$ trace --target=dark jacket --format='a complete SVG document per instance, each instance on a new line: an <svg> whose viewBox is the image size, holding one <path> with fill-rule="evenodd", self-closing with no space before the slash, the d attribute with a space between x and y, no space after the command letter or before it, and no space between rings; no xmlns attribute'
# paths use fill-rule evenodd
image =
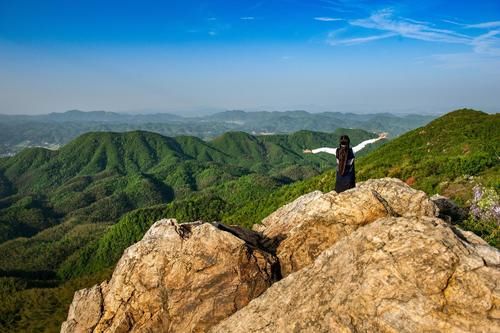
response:
<svg viewBox="0 0 500 333"><path fill-rule="evenodd" d="M340 175L338 164L339 158L338 154L340 153L338 148L336 152L337 162L336 178L335 191L339 193L349 189L355 187L355 176L354 153L352 149L353 148L349 148L347 160L346 170L344 175Z"/></svg>

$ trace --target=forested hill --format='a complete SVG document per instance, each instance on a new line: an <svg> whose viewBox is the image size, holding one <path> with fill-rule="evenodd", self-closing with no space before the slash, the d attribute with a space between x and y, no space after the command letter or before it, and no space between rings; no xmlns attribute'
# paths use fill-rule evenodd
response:
<svg viewBox="0 0 500 333"><path fill-rule="evenodd" d="M500 114L489 114L474 110L464 109L451 112L433 121L424 127L413 130L399 137L361 159L359 163L358 175L362 179L374 178L384 176L396 177L410 182L414 187L424 190L429 193L436 192L465 199L470 198L471 194L470 186L458 186L465 185L464 179L472 176L479 179L488 185L500 189Z"/></svg>
<svg viewBox="0 0 500 333"><path fill-rule="evenodd" d="M333 166L335 159L325 154L311 156L301 153L306 148L335 145L343 132L349 134L355 143L377 136L362 130L339 130L330 134L305 131L287 135L265 136L254 136L241 132L230 132L207 142L195 137L182 136L173 138L141 131L123 133L97 132L84 134L56 151L39 148L29 148L12 157L0 159L0 215L1 241L18 236L29 236L70 216L88 222L112 222L128 210L172 201L183 197L190 193L233 180L245 175L254 174L273 178L284 184L309 177Z"/></svg>
<svg viewBox="0 0 500 333"><path fill-rule="evenodd" d="M362 130L339 129L333 133L325 133L302 131L287 135L255 136L242 132L229 132L207 142L196 137L182 136L172 138L149 132L139 131L122 133L104 132L93 132L82 135L58 150L54 151L41 148L29 148L12 157L0 159L0 169L8 181L13 185L11 190L21 193L32 192L44 192L48 189L59 186L75 177L105 174L129 175L145 173L156 175L159 180L163 177L169 177L165 173L171 167L187 162L213 163L242 168L247 172L255 170L278 174L287 166L312 165L318 167L321 161L327 162L332 160L323 156L304 156L301 151L306 148L326 146L336 146L340 133L348 133L354 142L360 142L376 135Z"/></svg>
<svg viewBox="0 0 500 333"><path fill-rule="evenodd" d="M355 144L377 136L366 131L346 129L327 134L315 132L303 131L288 135L256 136L241 132L226 133L210 141L188 136L167 137L154 133L139 131L124 133L97 132L84 134L56 151L39 148L26 149L12 157L0 158L0 330L15 331L57 331L75 289L86 285L106 272L126 246L142 235L150 220L159 215L175 216L182 220L204 219L219 220L225 215L227 219L249 201L257 200L283 186L318 174L334 166L335 157L325 154L312 155L301 153L304 148L336 145L341 134L348 133ZM75 276L89 276L69 281L64 281Z"/></svg>

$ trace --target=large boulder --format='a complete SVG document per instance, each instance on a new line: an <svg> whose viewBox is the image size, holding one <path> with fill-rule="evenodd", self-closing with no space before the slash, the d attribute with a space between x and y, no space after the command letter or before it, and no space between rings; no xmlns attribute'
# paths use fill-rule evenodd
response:
<svg viewBox="0 0 500 333"><path fill-rule="evenodd" d="M357 189L339 194L333 192L325 194L312 202L307 207L308 215L304 217L289 230L285 238L281 240L277 248L276 253L280 261L282 275L286 276L312 263L317 256L340 239L348 235L361 226L374 221L382 217L388 216L388 212L377 196L370 190L361 190Z"/></svg>
<svg viewBox="0 0 500 333"><path fill-rule="evenodd" d="M254 233L236 228L225 228L221 230L222 226L208 223L177 224L175 220L162 220L155 223L140 241L127 249L119 261L110 281L76 293L66 321L62 326L61 332L206 332L208 328L245 306L249 301L264 292L279 276L276 257L257 247L258 237Z"/></svg>
<svg viewBox="0 0 500 333"><path fill-rule="evenodd" d="M102 314L103 296L101 287L106 287L106 281L101 285L96 285L90 288L80 290L75 293L73 301L69 308L67 320L62 325L61 332L92 332L93 328L98 324Z"/></svg>
<svg viewBox="0 0 500 333"><path fill-rule="evenodd" d="M341 193L331 192L324 194L318 191L310 193L281 208L266 218L258 229L268 240L268 247L276 248L276 253L280 261L283 277L312 263L317 256L340 239L348 235L360 227L383 217L392 216L437 216L438 208L427 196L424 192L413 189L399 179L391 178L385 178L359 183L357 187Z"/></svg>
<svg viewBox="0 0 500 333"><path fill-rule="evenodd" d="M313 264L303 268L271 286L264 294L250 302L247 306L212 328L212 333L295 332L469 332L500 332L500 252L478 241L470 242L455 228L439 218L431 217L385 217L360 228L338 241L318 257Z"/></svg>

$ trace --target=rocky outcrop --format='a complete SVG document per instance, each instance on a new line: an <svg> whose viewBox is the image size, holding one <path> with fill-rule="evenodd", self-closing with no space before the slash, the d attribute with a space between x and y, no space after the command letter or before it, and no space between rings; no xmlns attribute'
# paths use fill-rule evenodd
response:
<svg viewBox="0 0 500 333"><path fill-rule="evenodd" d="M413 217L418 216L438 216L439 212L438 208L428 197L423 191L415 190L402 181L396 178L383 178L381 179L371 179L367 181L359 183L357 188L362 189L368 189L376 192L382 200L392 211L393 216Z"/></svg>
<svg viewBox="0 0 500 333"><path fill-rule="evenodd" d="M118 263L110 281L76 293L66 321L60 332L205 332L212 326L244 306L267 289L276 278L276 257L254 246L258 239L255 233L226 227L224 232L218 226L207 223L199 223L178 225L175 220L162 220L155 223L140 242L128 248ZM250 237L248 243L245 237Z"/></svg>
<svg viewBox="0 0 500 333"><path fill-rule="evenodd" d="M100 285L96 285L91 288L80 290L75 293L73 301L69 309L67 320L63 324L61 330L63 332L92 332L93 329L98 323L102 314L103 298L101 287ZM102 287L106 287L106 282L104 282Z"/></svg>
<svg viewBox="0 0 500 333"><path fill-rule="evenodd" d="M498 264L498 251L490 247L489 260L485 260L483 253L472 243L454 233L452 228L441 219L430 217L385 217L356 230L325 251L310 265L276 283L257 299L212 329L212 333L294 332L500 332L500 272Z"/></svg>
<svg viewBox="0 0 500 333"><path fill-rule="evenodd" d="M275 247L281 266L281 273L285 276L302 268L312 263L317 256L340 239L348 235L360 227L383 217L392 216L437 216L438 208L424 193L413 189L400 180L392 178L364 181L355 188L339 194L333 191L325 194L318 191L310 193L281 208L266 218L258 229L268 239L268 247Z"/></svg>
<svg viewBox="0 0 500 333"><path fill-rule="evenodd" d="M285 276L302 268L312 263L317 256L340 239L348 235L360 227L388 215L386 208L370 190L357 190L338 194L334 192L325 194L307 205L308 214L299 221L284 235L277 248L276 253L280 261L282 274Z"/></svg>
<svg viewBox="0 0 500 333"><path fill-rule="evenodd" d="M264 234L268 238L274 238L287 233L293 226L301 221L309 212L306 208L308 203L317 199L323 195L322 191L313 191L298 198L292 202L283 206L264 219L261 224L257 224L253 226L253 229Z"/></svg>
<svg viewBox="0 0 500 333"><path fill-rule="evenodd" d="M424 193L413 189L399 179L385 178L359 183L357 188L341 193L316 191L301 197L270 215L253 231L239 227L200 222L178 225L175 220L163 220L154 224L141 241L127 249L120 260L110 281L76 292L62 332L298 332L500 332L500 252L472 233L464 231L440 218L446 216L446 206L439 206Z"/></svg>

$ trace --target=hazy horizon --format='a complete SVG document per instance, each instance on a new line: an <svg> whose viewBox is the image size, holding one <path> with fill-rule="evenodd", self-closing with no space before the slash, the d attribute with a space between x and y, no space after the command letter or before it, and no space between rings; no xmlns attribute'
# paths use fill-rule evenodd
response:
<svg viewBox="0 0 500 333"><path fill-rule="evenodd" d="M104 4L96 0L67 2L59 0L39 1L20 0L15 2L0 0L0 114L44 114L74 109L140 113L151 110L190 116L236 109L251 111L305 110L309 112L394 113L440 114L461 108L472 108L492 113L500 111L500 2L483 0L472 3L459 3L448 1L403 1L319 0L240 1L234 3L218 0L196 1L108 1Z"/></svg>
<svg viewBox="0 0 500 333"><path fill-rule="evenodd" d="M318 110L312 111L304 109L285 109L281 110L263 109L233 109L229 110L225 109L201 110L175 111L146 109L148 110L87 110L73 109L62 111L58 111L43 113L6 113L0 112L0 115L11 116L44 116L52 114L62 114L76 111L85 113L100 112L105 112L126 115L144 115L167 114L184 117L201 117L213 115L226 112L245 112L249 113L268 112L276 112L280 113L291 112L306 112L312 114L333 113L365 115L372 114L390 114L398 116L412 115L438 116L460 109L470 109L465 107L451 110L447 110L439 112L423 112L407 110L406 111L402 110L397 111L393 110L375 110L363 112L350 111L324 110ZM498 111L477 110L489 113L498 113Z"/></svg>

